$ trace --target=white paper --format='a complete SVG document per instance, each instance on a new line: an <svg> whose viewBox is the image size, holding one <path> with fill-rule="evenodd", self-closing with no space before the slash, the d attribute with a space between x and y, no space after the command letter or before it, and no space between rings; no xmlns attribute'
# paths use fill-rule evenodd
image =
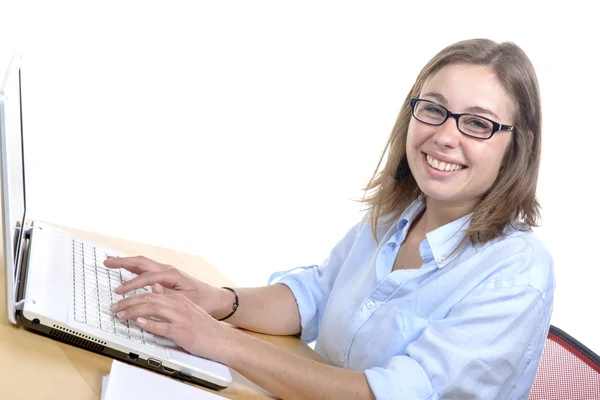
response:
<svg viewBox="0 0 600 400"><path fill-rule="evenodd" d="M103 376L102 383L102 389L101 396L101 400L105 400L106 389L108 384L109 379L109 375L105 375L107 376Z"/></svg>
<svg viewBox="0 0 600 400"><path fill-rule="evenodd" d="M113 360L109 377L103 377L103 383L102 400L132 400L140 398L147 400L184 399L209 400L224 399L222 397L193 386L187 385L174 379L151 372L139 367Z"/></svg>

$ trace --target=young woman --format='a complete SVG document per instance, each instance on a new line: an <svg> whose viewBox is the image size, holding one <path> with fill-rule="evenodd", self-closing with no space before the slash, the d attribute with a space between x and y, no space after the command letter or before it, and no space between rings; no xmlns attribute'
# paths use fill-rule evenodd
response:
<svg viewBox="0 0 600 400"><path fill-rule="evenodd" d="M541 111L537 78L529 59L517 45L478 39L456 43L442 50L423 68L402 107L375 174L367 187L364 203L368 210L365 219L350 229L323 264L274 275L279 283L259 288L217 289L194 279L169 266L139 257L106 260L106 267L127 269L139 275L118 290L122 293L152 284L154 293L126 298L112 306L120 319L136 319L148 331L170 338L189 352L227 364L272 393L283 398L396 399L506 399L527 398L542 353L553 307L554 280L551 256L531 231L540 216L535 193L541 152ZM299 334L306 342L317 340L315 349L330 365L308 361L217 322L225 316L230 323L249 330L280 335Z"/></svg>

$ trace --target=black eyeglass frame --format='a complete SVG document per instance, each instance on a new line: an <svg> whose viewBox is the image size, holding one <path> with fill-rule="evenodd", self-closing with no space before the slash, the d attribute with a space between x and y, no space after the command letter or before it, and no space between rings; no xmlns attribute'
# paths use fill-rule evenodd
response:
<svg viewBox="0 0 600 400"><path fill-rule="evenodd" d="M445 107L439 104L429 100L417 98L412 98L409 100L412 111L412 116L420 122L434 126L441 126L450 118L455 118L457 129L463 134L469 137L482 140L488 140L497 132L502 130L507 131L515 131L516 126L500 124L488 118L475 114L467 113L457 114L450 111ZM464 115L471 116L483 119L490 122L492 125L492 131L487 138L469 134L462 131L459 126L459 118ZM415 114L415 106L418 101L430 103L443 109L446 113L446 117L441 123L433 123L424 121L418 118Z"/></svg>

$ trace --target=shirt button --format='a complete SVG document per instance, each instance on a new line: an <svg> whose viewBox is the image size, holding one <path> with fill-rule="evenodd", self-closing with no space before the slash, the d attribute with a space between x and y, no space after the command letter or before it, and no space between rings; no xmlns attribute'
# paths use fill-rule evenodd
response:
<svg viewBox="0 0 600 400"><path fill-rule="evenodd" d="M340 358L341 363L344 364L346 362L346 358L343 354Z"/></svg>
<svg viewBox="0 0 600 400"><path fill-rule="evenodd" d="M369 309L373 309L375 305L373 301L369 301L367 304L367 308Z"/></svg>

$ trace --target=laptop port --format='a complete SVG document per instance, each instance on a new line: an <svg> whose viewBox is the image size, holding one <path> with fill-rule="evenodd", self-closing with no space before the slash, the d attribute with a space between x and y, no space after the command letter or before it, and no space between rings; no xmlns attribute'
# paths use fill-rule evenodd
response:
<svg viewBox="0 0 600 400"><path fill-rule="evenodd" d="M162 367L163 371L171 374L177 372L174 369L167 367L163 365Z"/></svg>
<svg viewBox="0 0 600 400"><path fill-rule="evenodd" d="M134 353L129 353L127 357L129 361L137 362L140 356Z"/></svg>
<svg viewBox="0 0 600 400"><path fill-rule="evenodd" d="M188 381L192 381L192 377L191 374L188 373L183 371L179 371L178 373L178 377L184 380Z"/></svg>
<svg viewBox="0 0 600 400"><path fill-rule="evenodd" d="M159 368L162 364L162 362L151 358L150 357L147 361L148 365L149 365L155 368Z"/></svg>

